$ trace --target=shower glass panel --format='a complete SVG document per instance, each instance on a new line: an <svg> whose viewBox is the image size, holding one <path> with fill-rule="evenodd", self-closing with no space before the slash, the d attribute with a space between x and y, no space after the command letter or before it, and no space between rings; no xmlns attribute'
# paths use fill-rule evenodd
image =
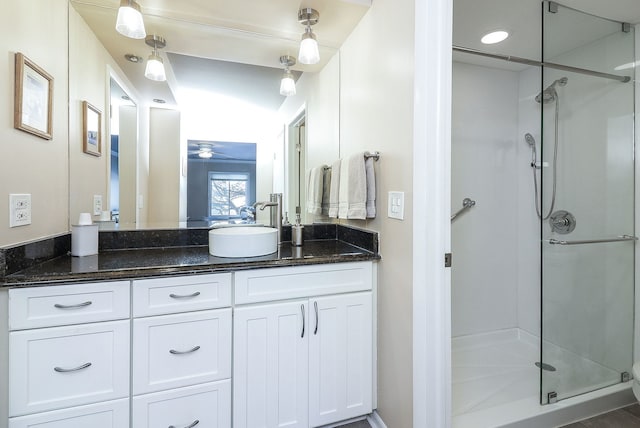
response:
<svg viewBox="0 0 640 428"><path fill-rule="evenodd" d="M619 383L626 373L631 373L633 361L634 279L634 67L634 29L621 23L600 18L550 2L543 2L543 62L630 77L630 83L567 69L543 67L542 79L538 103L542 113L542 217L552 211L550 218L541 221L542 292L541 321L541 403L545 404ZM628 240L616 240L622 236L628 236ZM551 209L555 185L555 202Z"/></svg>

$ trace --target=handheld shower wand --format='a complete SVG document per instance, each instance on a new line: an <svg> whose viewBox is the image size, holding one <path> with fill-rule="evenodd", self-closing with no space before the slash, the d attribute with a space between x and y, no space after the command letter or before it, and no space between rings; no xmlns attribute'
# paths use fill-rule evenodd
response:
<svg viewBox="0 0 640 428"><path fill-rule="evenodd" d="M540 169L541 167L537 165L537 152L534 138L530 133L526 133L525 135L525 139L526 143L530 146L532 154L532 157L530 165L533 168Z"/></svg>

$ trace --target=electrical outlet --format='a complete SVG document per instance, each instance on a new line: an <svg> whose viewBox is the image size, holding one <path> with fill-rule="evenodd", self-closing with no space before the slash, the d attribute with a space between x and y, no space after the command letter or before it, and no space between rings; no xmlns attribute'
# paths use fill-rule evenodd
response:
<svg viewBox="0 0 640 428"><path fill-rule="evenodd" d="M9 206L10 214L9 212L10 227L14 227L23 226L31 224L31 194L9 194Z"/></svg>
<svg viewBox="0 0 640 428"><path fill-rule="evenodd" d="M102 211L102 196L100 195L93 195L93 214L96 215L101 215Z"/></svg>

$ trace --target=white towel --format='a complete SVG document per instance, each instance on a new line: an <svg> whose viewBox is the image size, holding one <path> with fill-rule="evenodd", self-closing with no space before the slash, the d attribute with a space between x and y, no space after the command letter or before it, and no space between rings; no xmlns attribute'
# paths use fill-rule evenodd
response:
<svg viewBox="0 0 640 428"><path fill-rule="evenodd" d="M364 153L360 152L344 160L341 165L339 195L338 217L342 219L366 219L366 199L367 195L366 184L366 178L364 158Z"/></svg>
<svg viewBox="0 0 640 428"><path fill-rule="evenodd" d="M374 158L370 157L365 160L366 188L367 188L366 193L367 194L366 201L366 218L376 218L376 185L375 181Z"/></svg>
<svg viewBox="0 0 640 428"><path fill-rule="evenodd" d="M338 218L339 202L339 197L341 165L342 161L339 159L332 164L331 169L331 178L329 200L329 217Z"/></svg>
<svg viewBox="0 0 640 428"><path fill-rule="evenodd" d="M321 213L321 215L327 216L329 215L330 199L331 177L332 172L330 167L324 167L323 170L323 183Z"/></svg>
<svg viewBox="0 0 640 428"><path fill-rule="evenodd" d="M315 167L310 170L308 175L307 198L307 212L314 215L320 215L322 207L323 187L323 177L325 164L319 167Z"/></svg>

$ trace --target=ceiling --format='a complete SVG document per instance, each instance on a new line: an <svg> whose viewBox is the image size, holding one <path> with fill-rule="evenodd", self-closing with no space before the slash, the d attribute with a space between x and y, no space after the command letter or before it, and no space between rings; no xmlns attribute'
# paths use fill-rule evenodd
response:
<svg viewBox="0 0 640 428"><path fill-rule="evenodd" d="M542 32L541 0L454 0L454 25L453 44L489 52L515 56L536 60L541 58L542 44L541 40ZM545 58L549 59L587 43L598 39L619 30L620 26L581 14L558 14L558 20L563 19L562 23L556 26L546 23L547 40L554 41L545 45ZM560 5L580 10L589 14L620 22L640 23L640 0L558 0ZM454 60L514 70L521 70L527 66L483 58L473 55L454 53ZM479 40L484 34L498 29L507 30L510 34L509 39L494 45L482 45Z"/></svg>
<svg viewBox="0 0 640 428"><path fill-rule="evenodd" d="M315 72L321 70L338 49L370 7L372 0L137 0L142 9L147 34L156 34L166 38L166 48L159 50L167 69L167 82L154 82L144 78L144 62L136 64L126 60L123 55L130 53L146 59L152 50L141 40L129 39L114 31L119 0L70 0L71 4L92 30L138 91L141 101L148 102L157 98L165 100L168 105L175 105L181 85L195 85L189 78L200 77L199 85L205 90L211 92L229 91L246 89L245 83L229 78L234 76L233 66L237 65L237 75L260 74L260 67L265 67L264 72L270 76L278 74L277 85L283 69L279 62L280 55L297 56L299 43L304 28L297 20L297 12L302 7L312 7L320 13L319 23L312 27L319 43L321 62L314 65L297 64L291 69L302 72ZM258 94L265 94L274 88L270 81L270 88L263 87L254 97L255 104L273 105L273 97L260 98ZM208 79L203 78L203 69L210 71ZM285 99L278 94L280 104ZM258 66L249 69L246 65ZM220 62L232 63L224 66Z"/></svg>

